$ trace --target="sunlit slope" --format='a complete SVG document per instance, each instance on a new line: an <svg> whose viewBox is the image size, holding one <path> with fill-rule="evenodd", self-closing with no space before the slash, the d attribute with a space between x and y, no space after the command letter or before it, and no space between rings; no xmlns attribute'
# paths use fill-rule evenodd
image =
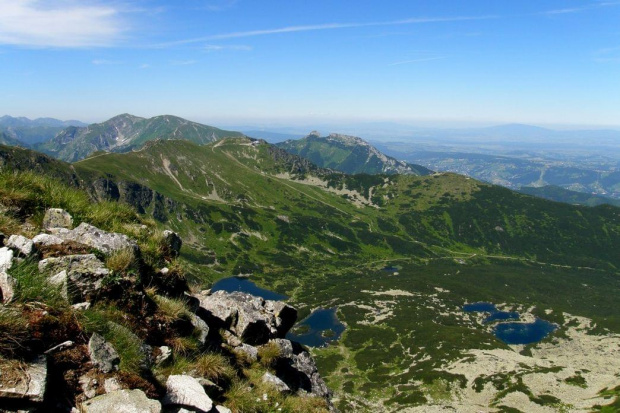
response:
<svg viewBox="0 0 620 413"><path fill-rule="evenodd" d="M546 261L556 264L608 268L620 266L620 259L614 247L620 243L620 209L605 206L590 208L559 204L530 197L454 174L438 174L424 177L399 175L379 176L362 175L350 176L322 169L263 142L244 139L227 139L204 147L185 141L164 141L153 143L140 152L99 156L74 164L78 174L90 180L107 173L117 179L136 181L183 205L172 212L171 222L201 245L221 244L221 248L234 250L242 244L252 245L252 251L237 251L237 255L290 252L289 257L316 254L325 258L332 256L371 259L379 257L405 256L428 257L436 255L489 256Z"/></svg>

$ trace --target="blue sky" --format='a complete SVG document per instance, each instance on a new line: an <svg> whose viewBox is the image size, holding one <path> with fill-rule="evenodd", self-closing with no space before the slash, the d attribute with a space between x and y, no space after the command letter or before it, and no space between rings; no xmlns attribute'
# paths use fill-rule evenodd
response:
<svg viewBox="0 0 620 413"><path fill-rule="evenodd" d="M607 0L571 1L461 0L378 1L296 0L107 0L91 1L57 0L0 0L0 115L70 118L96 122L126 112L141 116L172 114L207 123L290 123L379 121L420 122L424 121L515 122L542 124L620 125L620 1Z"/></svg>

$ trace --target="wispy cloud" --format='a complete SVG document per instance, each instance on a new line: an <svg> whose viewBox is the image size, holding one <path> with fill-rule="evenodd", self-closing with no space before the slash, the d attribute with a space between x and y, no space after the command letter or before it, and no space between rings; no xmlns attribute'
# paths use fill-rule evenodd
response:
<svg viewBox="0 0 620 413"><path fill-rule="evenodd" d="M595 51L594 54L593 61L600 63L607 63L620 62L620 47L613 47L611 48L606 48Z"/></svg>
<svg viewBox="0 0 620 413"><path fill-rule="evenodd" d="M97 65L118 65L123 63L124 62L104 59L94 59L96 60L92 60L92 64Z"/></svg>
<svg viewBox="0 0 620 413"><path fill-rule="evenodd" d="M237 1L239 0L212 0L207 2L200 8L205 9L211 11L221 11L229 9L236 5Z"/></svg>
<svg viewBox="0 0 620 413"><path fill-rule="evenodd" d="M146 63L139 65L139 69L147 69L151 68L151 65Z"/></svg>
<svg viewBox="0 0 620 413"><path fill-rule="evenodd" d="M425 62L439 60L446 59L447 57L445 56L441 56L443 57L434 57L420 58L403 61L396 62L388 64L388 66L395 66L409 64Z"/></svg>
<svg viewBox="0 0 620 413"><path fill-rule="evenodd" d="M620 1L601 1L596 3L581 7L566 8L549 10L541 12L540 14L547 15L551 15L572 14L605 7L620 6Z"/></svg>
<svg viewBox="0 0 620 413"><path fill-rule="evenodd" d="M119 39L123 32L125 27L120 16L120 10L110 5L104 5L92 2L88 5L76 0L0 0L0 44L36 47L76 48L109 46Z"/></svg>
<svg viewBox="0 0 620 413"><path fill-rule="evenodd" d="M204 50L208 52L214 52L227 50L240 51L251 51L252 47L245 45L217 45L209 44L204 47Z"/></svg>
<svg viewBox="0 0 620 413"><path fill-rule="evenodd" d="M398 20L378 22L368 22L364 23L360 22L352 23L328 23L320 24L291 26L269 29L235 32L216 34L200 37L180 40L159 44L158 47L167 47L216 40L262 36L278 34L302 32L332 30L367 27L397 26L406 25L432 23L495 19L499 16L487 15L489 16L464 16L446 17L424 18L413 18Z"/></svg>
<svg viewBox="0 0 620 413"><path fill-rule="evenodd" d="M187 66L196 64L198 62L195 60L174 60L170 61L170 64L174 66Z"/></svg>

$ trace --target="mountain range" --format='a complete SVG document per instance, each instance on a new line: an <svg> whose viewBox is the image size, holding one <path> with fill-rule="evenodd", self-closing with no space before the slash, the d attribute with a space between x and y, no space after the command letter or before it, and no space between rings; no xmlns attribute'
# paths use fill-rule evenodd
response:
<svg viewBox="0 0 620 413"><path fill-rule="evenodd" d="M338 134L332 134L322 138L318 132L312 132L307 136L301 139L284 141L275 145L290 153L301 156L322 167L334 169L349 174L365 173L370 174L401 174L424 175L431 173L429 169L421 166L407 163L385 155L365 141L357 137Z"/></svg>

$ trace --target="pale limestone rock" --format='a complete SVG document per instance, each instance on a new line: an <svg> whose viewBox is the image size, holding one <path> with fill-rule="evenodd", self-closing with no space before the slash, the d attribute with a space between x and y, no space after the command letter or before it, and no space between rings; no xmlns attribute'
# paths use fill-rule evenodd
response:
<svg viewBox="0 0 620 413"><path fill-rule="evenodd" d="M204 412L209 412L213 407L212 401L206 393L204 389L196 379L190 376L184 375L170 375L166 383L167 392L163 402L164 405L179 405L197 409Z"/></svg>
<svg viewBox="0 0 620 413"><path fill-rule="evenodd" d="M119 390L99 396L87 401L82 406L83 413L108 413L112 412L119 413L161 413L161 405L159 401L147 398L146 394L140 390L137 389L133 390Z"/></svg>

